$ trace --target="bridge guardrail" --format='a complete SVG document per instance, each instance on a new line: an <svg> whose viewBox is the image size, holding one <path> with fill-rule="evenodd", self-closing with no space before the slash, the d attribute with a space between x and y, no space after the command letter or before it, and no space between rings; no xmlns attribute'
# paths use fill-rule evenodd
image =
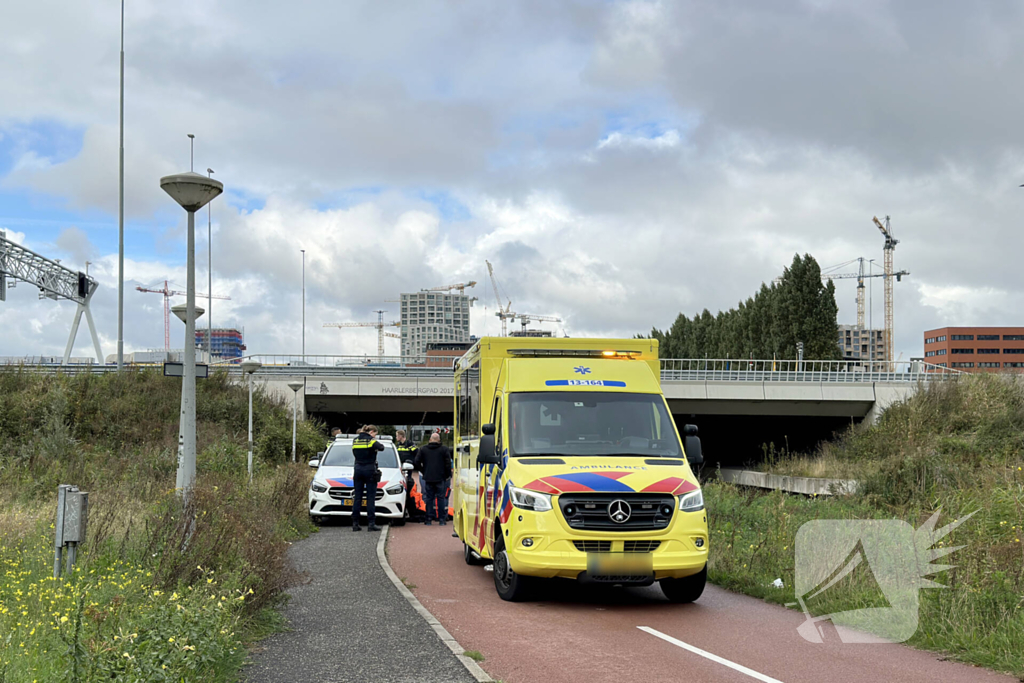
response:
<svg viewBox="0 0 1024 683"><path fill-rule="evenodd" d="M915 382L955 378L964 373L958 370L945 368L920 361L866 362L855 361L698 359L661 359L661 380L705 380L718 381L837 382Z"/></svg>
<svg viewBox="0 0 1024 683"><path fill-rule="evenodd" d="M867 363L851 361L697 359L661 359L661 376L663 381L804 382L826 383L905 382L911 383L957 378L963 372L917 361L904 361ZM388 377L450 377L453 371L449 363L428 366L426 357L389 357L379 358L364 356L263 354L245 357L264 362L255 376ZM14 363L8 360L6 366L19 365L30 372L116 372L116 365L76 364L62 365L51 363L40 364ZM213 363L213 369L225 369L232 374L242 373L237 363L242 359ZM161 363L131 365L136 368L161 368ZM430 357L431 362L437 362L438 357Z"/></svg>

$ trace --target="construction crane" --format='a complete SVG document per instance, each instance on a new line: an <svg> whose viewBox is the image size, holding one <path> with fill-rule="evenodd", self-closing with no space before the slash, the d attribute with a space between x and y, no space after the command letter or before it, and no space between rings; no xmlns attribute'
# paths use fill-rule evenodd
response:
<svg viewBox="0 0 1024 683"><path fill-rule="evenodd" d="M187 296L187 292L183 291L170 290L168 281L165 280L163 289L158 289L146 288L139 286L135 287L138 291L148 293L158 293L164 295L164 303L163 307L165 334L165 352L170 350L170 315L169 298L172 296ZM195 296L197 300L201 298L209 298L221 300L231 300L230 296L212 295L196 292Z"/></svg>
<svg viewBox="0 0 1024 683"><path fill-rule="evenodd" d="M890 218L887 214L884 226L877 217L873 217L873 221L884 237L883 253L884 257L884 317L885 321L884 336L886 359L891 361L893 357L894 336L893 313L893 260L895 248L899 241L893 237L890 225Z"/></svg>
<svg viewBox="0 0 1024 683"><path fill-rule="evenodd" d="M485 260L497 303L497 310L496 315L501 320L502 330L501 336L507 336L507 322L510 321L514 322L516 316L511 311L511 302L509 299L505 305L502 304L502 296L500 295L497 281L494 275L493 268L489 261Z"/></svg>
<svg viewBox="0 0 1024 683"><path fill-rule="evenodd" d="M401 322L384 322L383 318L386 311L382 310L373 311L378 314L378 321L365 323L348 322L340 323L325 323L322 327L345 328L376 328L378 331L378 356L379 362L383 362L384 354L384 337L400 338L400 335L384 331L384 327L397 327L401 326Z"/></svg>
<svg viewBox="0 0 1024 683"><path fill-rule="evenodd" d="M549 316L513 313L509 319L513 323L517 317L521 324L523 333L525 332L529 324L534 321L543 322L553 322L558 323L562 322L562 319L557 317Z"/></svg>
<svg viewBox="0 0 1024 683"><path fill-rule="evenodd" d="M465 294L465 289L475 287L477 283L476 281L471 281L467 283L459 283L435 287L427 289L426 291L448 291L457 290L461 294Z"/></svg>
<svg viewBox="0 0 1024 683"><path fill-rule="evenodd" d="M864 282L865 278L885 277L884 273L879 274L865 273L865 265L866 259L860 257L855 260L859 262L859 270L855 273L845 273L823 272L821 276L822 280L847 279L857 279L857 292L856 296L857 308L857 328L865 329ZM909 271L903 270L892 274L900 282L903 276L910 275ZM834 270L852 264L853 260L834 266L826 270Z"/></svg>

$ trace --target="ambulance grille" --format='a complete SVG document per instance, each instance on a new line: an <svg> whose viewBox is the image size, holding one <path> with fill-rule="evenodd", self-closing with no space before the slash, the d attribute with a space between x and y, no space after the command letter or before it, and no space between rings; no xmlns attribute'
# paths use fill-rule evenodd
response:
<svg viewBox="0 0 1024 683"><path fill-rule="evenodd" d="M650 553L657 549L660 545L661 541L657 540L639 540L635 541L628 540L624 542L623 550L627 553Z"/></svg>
<svg viewBox="0 0 1024 683"><path fill-rule="evenodd" d="M611 551L611 541L591 540L574 540L573 543L577 549L582 552L599 552L606 553Z"/></svg>
<svg viewBox="0 0 1024 683"><path fill-rule="evenodd" d="M558 499L560 510L571 529L586 530L617 531L642 531L661 530L668 527L678 503L676 498L670 494L626 493L615 493L582 492L561 494ZM614 522L609 514L609 506L616 501L623 501L629 505L630 511L629 518L624 522Z"/></svg>

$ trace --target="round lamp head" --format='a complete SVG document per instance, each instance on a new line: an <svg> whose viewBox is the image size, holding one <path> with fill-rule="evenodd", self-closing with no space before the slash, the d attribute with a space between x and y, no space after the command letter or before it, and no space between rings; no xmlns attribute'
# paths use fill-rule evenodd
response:
<svg viewBox="0 0 1024 683"><path fill-rule="evenodd" d="M192 172L164 176L160 181L161 188L166 192L187 211L194 212L204 206L223 191L223 185L220 181Z"/></svg>
<svg viewBox="0 0 1024 683"><path fill-rule="evenodd" d="M178 304L171 307L171 310L182 322L186 322L187 310L187 304ZM195 306L195 315L196 319L200 318L206 310L199 306Z"/></svg>
<svg viewBox="0 0 1024 683"><path fill-rule="evenodd" d="M304 386L304 382L300 381L287 382L287 386L293 390L293 392L298 392Z"/></svg>
<svg viewBox="0 0 1024 683"><path fill-rule="evenodd" d="M243 371L247 374L252 374L263 365L260 361L250 360L243 361L240 365Z"/></svg>

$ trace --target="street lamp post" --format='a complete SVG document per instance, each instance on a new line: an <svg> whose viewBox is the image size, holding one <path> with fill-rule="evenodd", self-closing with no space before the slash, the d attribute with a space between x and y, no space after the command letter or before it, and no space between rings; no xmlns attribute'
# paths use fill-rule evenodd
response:
<svg viewBox="0 0 1024 683"><path fill-rule="evenodd" d="M124 307L124 0L121 1L121 35L120 68L119 130L119 187L118 208L119 230L118 275L118 325L117 348L117 366L118 372L123 371L123 329Z"/></svg>
<svg viewBox="0 0 1024 683"><path fill-rule="evenodd" d="M207 311L209 312L208 319L207 350L207 362L212 363L212 278L212 202L207 205L208 211L208 300ZM213 169L207 168L208 176L212 178Z"/></svg>
<svg viewBox="0 0 1024 683"><path fill-rule="evenodd" d="M297 399L299 390L304 387L304 381L293 381L287 383L287 386L292 389L294 393L293 410L293 424L292 447L292 462L296 463L296 442L297 420Z"/></svg>
<svg viewBox="0 0 1024 683"><path fill-rule="evenodd" d="M254 372L262 366L261 362L250 359L242 362L241 367L243 371L248 377L248 412L248 465L247 469L249 478L251 483L253 476L253 420L252 397L252 376Z"/></svg>
<svg viewBox="0 0 1024 683"><path fill-rule="evenodd" d="M186 498L195 480L196 454L196 396L195 331L196 310L195 299L195 213L223 191L223 185L219 181L189 172L166 176L160 179L160 187L187 211L187 292L185 326L184 363L181 402L181 416L179 426L179 460L176 484Z"/></svg>
<svg viewBox="0 0 1024 683"><path fill-rule="evenodd" d="M305 249L301 250L302 256L302 361L304 365L306 360L305 355L305 279L304 275L305 265Z"/></svg>
<svg viewBox="0 0 1024 683"><path fill-rule="evenodd" d="M869 278L869 338L870 342L868 347L869 357L869 372L875 371L873 365L874 361L873 357L875 336L873 325L873 278ZM873 263L876 261L872 258L869 262L869 275L873 273Z"/></svg>

